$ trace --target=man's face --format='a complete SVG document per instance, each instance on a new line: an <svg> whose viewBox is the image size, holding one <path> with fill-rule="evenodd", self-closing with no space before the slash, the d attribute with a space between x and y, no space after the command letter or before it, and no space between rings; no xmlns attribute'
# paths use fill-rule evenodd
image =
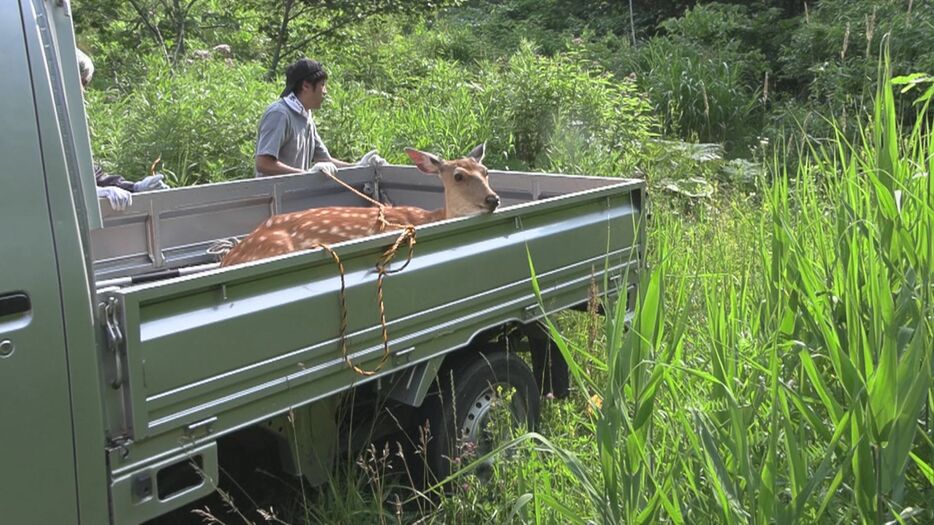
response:
<svg viewBox="0 0 934 525"><path fill-rule="evenodd" d="M313 88L310 83L306 83L302 93L303 97L302 101L306 108L312 110L316 110L320 108L327 93L326 80L318 82Z"/></svg>

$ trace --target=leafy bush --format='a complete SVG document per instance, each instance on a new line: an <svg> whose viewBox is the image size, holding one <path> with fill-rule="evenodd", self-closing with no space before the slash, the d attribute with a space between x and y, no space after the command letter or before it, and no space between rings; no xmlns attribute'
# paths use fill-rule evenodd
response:
<svg viewBox="0 0 934 525"><path fill-rule="evenodd" d="M406 146L432 149L447 156L462 155L479 142L487 142L487 165L514 169L541 169L612 175L627 174L637 159L637 154L656 128L648 104L632 83L614 83L607 73L585 67L571 53L542 58L527 43L505 63L482 63L477 71L456 62L434 59L425 61L426 67L412 87L388 92L369 89L360 82L341 83L339 75L330 89L330 99L318 118L332 153L355 157L369 147L378 147L391 161L408 162L401 150Z"/></svg>
<svg viewBox="0 0 934 525"><path fill-rule="evenodd" d="M491 0L474 0L460 9L451 11L448 16L442 19L444 31L467 29L469 36L465 45L474 50L474 58L508 56L520 48L523 41L531 41L548 57L567 50L569 41L588 32L599 34L624 34L629 32L629 8L621 2L581 2L574 0L517 0L506 2Z"/></svg>
<svg viewBox="0 0 934 525"><path fill-rule="evenodd" d="M453 157L465 154L480 142L488 141L488 153L508 148L507 144L494 137L489 118L487 96L477 81L475 74L451 62L437 60L429 63L427 68L411 88L398 90L393 94L371 89L358 82L342 83L339 77L329 84L329 99L317 118L320 124L322 134L333 155L355 158L372 147L377 147L390 162L409 163L402 149L407 146L431 150L444 156Z"/></svg>
<svg viewBox="0 0 934 525"><path fill-rule="evenodd" d="M574 53L564 53L551 58L538 56L527 42L505 65L495 70L496 74L484 82L493 92L494 111L504 128L496 130L500 134L511 133L514 138L515 158L528 167L570 171L595 172L617 175L624 173L635 161L635 155L655 130L655 120L651 115L647 101L631 82L617 82L605 71L589 66ZM592 161L596 158L605 158L608 164L599 168Z"/></svg>
<svg viewBox="0 0 934 525"><path fill-rule="evenodd" d="M668 132L677 134L684 138L706 142L726 142L733 150L749 141L754 129L759 126L763 107L760 100L764 87L764 77L769 68L765 53L760 49L768 39L762 36L758 28L767 27L777 14L775 10L764 9L753 14L744 6L711 3L697 6L685 12L683 17L664 21L660 26L667 34L654 37L638 48L632 57L616 66L618 73L637 72L640 84L649 94Z"/></svg>
<svg viewBox="0 0 934 525"><path fill-rule="evenodd" d="M919 71L934 71L934 11L923 2L912 2L861 0L821 0L807 15L791 34L782 50L780 58L784 77L807 89L811 102L830 105L838 111L843 107L865 107L875 92L879 58L883 39L887 39L894 73L901 74Z"/></svg>
<svg viewBox="0 0 934 525"><path fill-rule="evenodd" d="M110 171L135 179L147 175L150 165L161 156L163 171L176 186L253 176L252 153L258 119L265 108L278 95L278 87L262 81L263 69L256 64L230 64L216 60L201 61L170 71L157 57L146 60L146 75L137 81L132 92L126 94L115 91L87 91L90 127L95 156L103 161Z"/></svg>
<svg viewBox="0 0 934 525"><path fill-rule="evenodd" d="M783 86L798 95L796 104L776 108L765 134L776 136L781 128L802 126L808 135L826 140L833 138L835 131L828 124L830 117L851 141L859 133L859 122L866 122L880 71L879 56L886 47L891 57L891 72L896 75L934 70L934 11L922 3L860 0L822 0L806 13L788 33L777 60ZM899 118L910 125L916 115L909 101L903 99L897 106Z"/></svg>
<svg viewBox="0 0 934 525"><path fill-rule="evenodd" d="M404 38L389 35L387 48L364 74L359 56L326 64L330 71L329 96L315 118L333 156L349 161L376 147L392 162L409 163L402 149L407 146L431 150L450 157L463 155L479 143L486 142L489 166L612 175L630 174L639 152L656 127L647 102L631 82L615 83L606 72L584 65L573 53L541 58L528 44L504 63L484 62L477 67L416 54ZM274 99L281 86L263 81L263 68L256 63L234 64L207 59L169 71L157 57L145 61L145 76L134 85L132 92L89 90L88 103L95 157L105 161L108 170L134 179L145 175L153 161L160 156L171 183L183 185L253 176L252 159L257 122L265 107ZM379 77L373 84L365 82L375 70L393 73L393 78Z"/></svg>
<svg viewBox="0 0 934 525"><path fill-rule="evenodd" d="M640 50L640 57L645 64L642 81L663 121L665 129L686 138L710 142L737 140L746 135L751 127L750 121L758 105L758 90L749 87L744 81L744 72L737 61L725 55L730 51L722 50L711 52L668 38L655 38Z"/></svg>

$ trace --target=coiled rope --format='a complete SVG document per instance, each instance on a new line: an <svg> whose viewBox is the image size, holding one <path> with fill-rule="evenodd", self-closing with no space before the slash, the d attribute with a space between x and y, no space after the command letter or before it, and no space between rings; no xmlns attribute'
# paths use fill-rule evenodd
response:
<svg viewBox="0 0 934 525"><path fill-rule="evenodd" d="M405 269L411 261L416 243L416 231L414 225L393 223L386 218L384 205L357 190L334 175L324 172L328 177L365 200L378 207L377 218L380 231L390 228L397 228L401 229L400 233L393 244L382 254L376 265L378 273L377 286L377 297L383 342L383 352L381 358L374 368L369 370L363 369L353 363L348 351L346 339L346 332L348 328L345 288L345 272L344 267L337 253L325 243L319 244L332 258L338 266L341 284L339 298L341 314L339 337L339 344L343 358L349 367L359 374L365 376L371 376L380 371L390 357L389 346L389 338L384 303L383 282L386 275L397 273ZM400 268L393 270L387 269L396 256L399 249L403 244L407 244L408 248L406 261Z"/></svg>
<svg viewBox="0 0 934 525"><path fill-rule="evenodd" d="M408 266L412 258L416 241L415 225L393 223L386 218L385 205L362 193L333 175L323 172L333 180L358 196L378 207L377 218L379 231L397 228L402 230L395 241L380 257L376 265L378 274L377 285L377 297L383 343L383 354L375 367L369 370L363 369L354 364L348 352L346 337L348 325L348 316L346 304L346 287L344 266L338 254L327 243L317 243L312 247L321 247L334 261L338 268L341 282L339 297L340 315L339 344L343 358L347 365L357 373L364 376L371 376L377 373L389 359L389 339L384 301L383 283L385 276L400 272ZM218 240L205 251L209 254L222 258L241 241L235 237ZM403 244L407 244L408 249L406 261L400 268L393 270L387 269L396 256L398 251Z"/></svg>

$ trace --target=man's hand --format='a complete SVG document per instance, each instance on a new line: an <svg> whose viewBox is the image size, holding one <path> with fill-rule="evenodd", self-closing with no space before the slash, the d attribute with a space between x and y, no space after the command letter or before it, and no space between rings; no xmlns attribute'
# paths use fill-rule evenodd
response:
<svg viewBox="0 0 934 525"><path fill-rule="evenodd" d="M309 173L322 172L336 177L337 167L334 163L330 162L317 162L309 169Z"/></svg>
<svg viewBox="0 0 934 525"><path fill-rule="evenodd" d="M165 175L159 173L149 176L133 184L133 192L137 192L167 189L171 188L163 181Z"/></svg>
<svg viewBox="0 0 934 525"><path fill-rule="evenodd" d="M129 191L113 186L109 186L107 187L97 187L97 194L98 198L104 198L108 200L112 209L118 211L122 211L126 209L126 207L132 204L132 195Z"/></svg>
<svg viewBox="0 0 934 525"><path fill-rule="evenodd" d="M379 155L376 149L374 149L367 153L357 162L357 166L368 166L372 167L388 165L387 161Z"/></svg>

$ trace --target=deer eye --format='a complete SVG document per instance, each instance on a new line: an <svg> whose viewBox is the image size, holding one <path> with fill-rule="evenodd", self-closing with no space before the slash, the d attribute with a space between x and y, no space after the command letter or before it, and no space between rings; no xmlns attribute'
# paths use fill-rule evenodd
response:
<svg viewBox="0 0 934 525"><path fill-rule="evenodd" d="M454 177L455 181L459 182L463 181L464 177L464 175L463 174L459 172L455 172Z"/></svg>

